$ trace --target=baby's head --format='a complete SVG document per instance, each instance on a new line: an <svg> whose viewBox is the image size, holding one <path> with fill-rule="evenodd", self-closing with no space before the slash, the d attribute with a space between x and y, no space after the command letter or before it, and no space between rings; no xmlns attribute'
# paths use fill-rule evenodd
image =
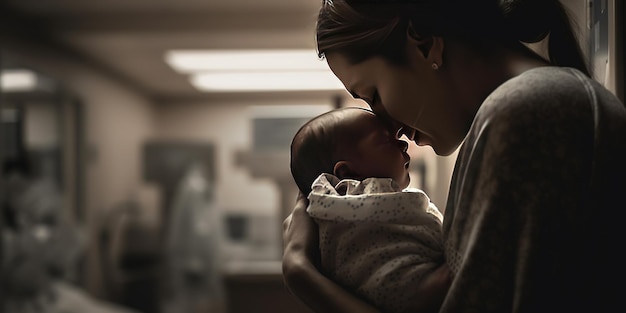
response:
<svg viewBox="0 0 626 313"><path fill-rule="evenodd" d="M321 173L330 173L341 179L348 178L362 180L369 177L392 178L403 188L407 187L410 181L408 172L409 156L406 152L408 147L407 142L395 138L378 118L368 109L357 107L346 107L324 113L312 119L301 127L294 137L291 146L291 171L295 181L302 193L307 194L311 191L311 184Z"/></svg>

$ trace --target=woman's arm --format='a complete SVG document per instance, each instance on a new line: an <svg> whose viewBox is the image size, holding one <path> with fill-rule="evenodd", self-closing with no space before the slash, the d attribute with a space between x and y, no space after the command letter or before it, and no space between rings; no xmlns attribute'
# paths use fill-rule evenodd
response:
<svg viewBox="0 0 626 313"><path fill-rule="evenodd" d="M317 225L306 212L308 201L304 195L300 193L293 211L285 220L283 224L284 251L283 258L283 275L285 283L289 290L308 306L316 312L371 313L378 313L378 310L356 297L321 274L314 264L318 262L319 258Z"/></svg>

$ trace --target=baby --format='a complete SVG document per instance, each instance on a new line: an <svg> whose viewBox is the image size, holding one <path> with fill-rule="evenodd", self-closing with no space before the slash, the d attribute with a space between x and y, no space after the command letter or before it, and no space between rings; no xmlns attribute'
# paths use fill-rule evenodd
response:
<svg viewBox="0 0 626 313"><path fill-rule="evenodd" d="M416 312L426 308L438 307L443 299L431 299L409 291L418 289L421 280L444 262L441 231L442 215L422 190L406 189L410 183L408 146L407 142L397 139L370 110L356 107L348 107L330 111L314 118L301 127L294 137L291 146L291 172L301 192L308 195L309 203L307 211L318 224L322 268L329 277L386 312Z"/></svg>

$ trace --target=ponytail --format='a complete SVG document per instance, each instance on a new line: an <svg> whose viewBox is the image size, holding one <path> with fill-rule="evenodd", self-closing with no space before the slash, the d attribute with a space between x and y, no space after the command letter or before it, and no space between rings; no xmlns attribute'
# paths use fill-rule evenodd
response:
<svg viewBox="0 0 626 313"><path fill-rule="evenodd" d="M520 46L520 42L531 43L540 41L549 35L548 51L550 62L554 65L575 68L590 76L586 60L580 47L567 12L559 0L323 0L318 19L316 36L319 56L323 56L328 51L341 51L354 63L358 63L373 55L380 55L395 63L405 63L404 52L406 33L408 25L421 35L449 36L464 39L469 44L491 43L497 41Z"/></svg>
<svg viewBox="0 0 626 313"><path fill-rule="evenodd" d="M580 46L569 16L564 6L557 0L500 0L499 5L507 27L519 41L526 43L534 43L540 41L549 35L548 44L549 59L552 64L559 66L576 68L588 76L591 76L587 64L586 60Z"/></svg>

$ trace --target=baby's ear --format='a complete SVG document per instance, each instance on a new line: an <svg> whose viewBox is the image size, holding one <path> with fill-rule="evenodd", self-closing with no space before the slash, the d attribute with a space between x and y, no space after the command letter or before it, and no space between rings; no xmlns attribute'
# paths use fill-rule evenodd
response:
<svg viewBox="0 0 626 313"><path fill-rule="evenodd" d="M358 175L352 169L350 162L346 161L340 161L335 164L333 171L333 175L340 179L356 179Z"/></svg>

